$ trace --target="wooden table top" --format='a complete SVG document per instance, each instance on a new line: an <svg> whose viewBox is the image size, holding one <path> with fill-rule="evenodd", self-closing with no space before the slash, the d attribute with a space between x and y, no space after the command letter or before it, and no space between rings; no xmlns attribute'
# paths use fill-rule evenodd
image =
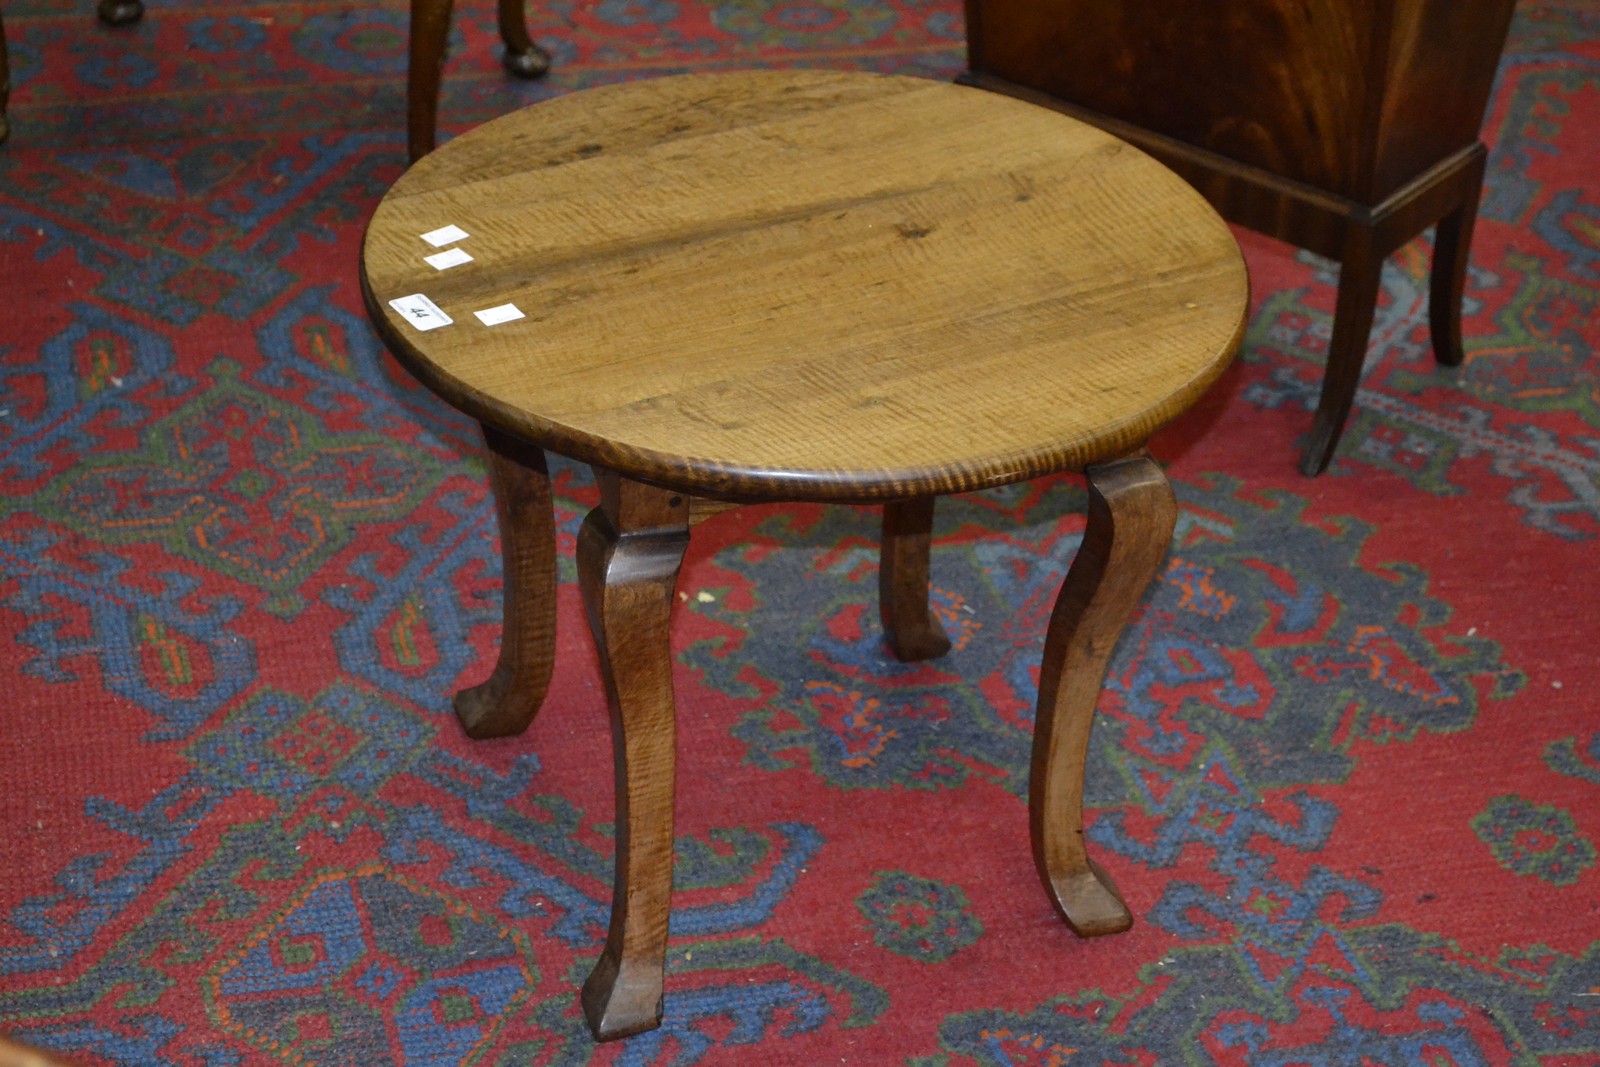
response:
<svg viewBox="0 0 1600 1067"><path fill-rule="evenodd" d="M1181 180L1140 152L1074 119L999 95L927 80L853 73L788 71L688 76L620 84L553 99L479 126L419 161L390 189L369 223L361 263L368 305L396 356L437 393L477 419L562 454L693 494L745 499L873 500L981 489L1126 453L1194 401L1228 364L1244 329L1248 282L1237 244L1213 210ZM454 225L472 261L437 271L421 234ZM454 321L423 333L388 302L422 293ZM484 326L474 312L512 303L524 317Z"/></svg>

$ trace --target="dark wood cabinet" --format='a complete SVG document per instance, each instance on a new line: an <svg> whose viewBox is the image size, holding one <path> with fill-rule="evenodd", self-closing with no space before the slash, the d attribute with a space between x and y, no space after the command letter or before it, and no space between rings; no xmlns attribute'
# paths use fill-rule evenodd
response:
<svg viewBox="0 0 1600 1067"><path fill-rule="evenodd" d="M1437 223L1429 321L1436 357L1448 366L1461 362L1460 303L1486 152L1478 137L1514 0L1004 0L967 0L969 70L962 81L1044 103L1100 125L1146 149L1190 180L1227 218L1340 261L1342 277L1317 418L1300 467L1310 475L1323 470L1334 452L1359 381L1385 256Z"/></svg>

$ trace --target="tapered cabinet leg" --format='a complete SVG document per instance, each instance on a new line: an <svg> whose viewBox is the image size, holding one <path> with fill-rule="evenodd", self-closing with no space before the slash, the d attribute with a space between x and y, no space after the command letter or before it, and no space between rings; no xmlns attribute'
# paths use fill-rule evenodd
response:
<svg viewBox="0 0 1600 1067"><path fill-rule="evenodd" d="M556 571L553 503L544 451L484 426L492 490L496 504L503 555L503 635L497 664L488 681L457 693L453 706L467 734L478 739L516 735L526 730L542 703L553 671L556 624Z"/></svg>
<svg viewBox="0 0 1600 1067"><path fill-rule="evenodd" d="M884 505L879 590L880 615L891 649L900 661L913 662L942 656L952 646L941 624L929 607L929 564L934 497L923 497Z"/></svg>
<svg viewBox="0 0 1600 1067"><path fill-rule="evenodd" d="M522 78L532 79L544 75L551 66L551 55L531 40L526 27L525 16L525 0L498 0L498 16L500 33L505 46L503 65L511 73Z"/></svg>
<svg viewBox="0 0 1600 1067"><path fill-rule="evenodd" d="M688 500L680 495L624 480L597 469L603 499L582 525L578 548L578 568L584 602L599 654L610 708L616 795L616 855L611 920L604 952L582 988L581 1003L590 1028L600 1041L624 1037L659 1026L672 877L675 728L669 622L676 578L688 541Z"/></svg>
<svg viewBox="0 0 1600 1067"><path fill-rule="evenodd" d="M1112 882L1088 856L1081 827L1084 772L1094 714L1110 658L1118 638L1167 551L1175 521L1175 501L1166 478L1153 460L1141 454L1088 469L1090 504L1084 540L1064 582L1049 624L1041 669L1030 778L1030 827L1035 860L1048 893L1072 930L1083 938L1124 931L1133 920Z"/></svg>
<svg viewBox="0 0 1600 1067"><path fill-rule="evenodd" d="M1468 270L1470 246L1481 193L1486 153L1480 144L1474 167L1461 178L1466 198L1439 222L1436 227L1430 288L1429 319L1433 349L1438 363L1447 366L1459 366L1464 358L1461 323L1463 298Z"/></svg>
<svg viewBox="0 0 1600 1067"><path fill-rule="evenodd" d="M438 101L441 73L452 13L452 0L411 0L409 58L407 92L409 159L414 162L430 152L435 145Z"/></svg>
<svg viewBox="0 0 1600 1067"><path fill-rule="evenodd" d="M1379 291L1383 254L1375 245L1371 228L1351 223L1342 262L1334 323L1318 407L1310 437L1301 458L1300 471L1309 477L1323 473L1334 454L1348 418L1361 375Z"/></svg>

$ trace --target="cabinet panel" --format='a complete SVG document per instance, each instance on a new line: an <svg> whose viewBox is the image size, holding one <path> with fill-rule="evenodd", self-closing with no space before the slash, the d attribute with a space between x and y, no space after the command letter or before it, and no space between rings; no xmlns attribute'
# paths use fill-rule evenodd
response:
<svg viewBox="0 0 1600 1067"><path fill-rule="evenodd" d="M1477 140L1514 7L1513 0L1408 0L1396 4L1385 89L1376 131L1376 163L1370 200L1381 199L1446 156Z"/></svg>
<svg viewBox="0 0 1600 1067"><path fill-rule="evenodd" d="M1374 28L1389 7L1387 0L1228 0L1222 3L1178 0L968 0L972 68L1296 180L1345 195L1357 196L1370 169L1383 43Z"/></svg>

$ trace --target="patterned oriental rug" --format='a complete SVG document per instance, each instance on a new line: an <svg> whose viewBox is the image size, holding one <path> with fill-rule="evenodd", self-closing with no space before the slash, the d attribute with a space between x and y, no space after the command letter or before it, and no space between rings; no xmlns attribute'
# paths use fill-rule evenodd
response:
<svg viewBox="0 0 1600 1067"><path fill-rule="evenodd" d="M1328 263L1243 231L1257 306L1242 357L1203 405L1156 440L1182 507L1172 553L1114 660L1091 755L1088 835L1139 919L1125 936L1075 940L1039 890L1027 843L1026 776L1036 669L1048 609L1083 532L1083 484L1064 478L941 502L933 561L936 601L957 648L932 665L892 663L875 624L875 512L819 506L735 511L699 528L682 575L675 632L681 714L677 881L664 1027L596 1049L574 1000L608 920L613 811L604 695L576 593L569 551L594 491L585 469L558 465L561 655L549 702L524 738L475 744L459 732L448 695L487 674L499 634L499 558L475 429L399 373L368 329L354 272L362 223L403 166L404 4L157 0L141 25L114 33L71 0L6 0L14 76L13 133L0 158L0 1031L86 1065L535 1065L1600 1064L1600 386L1600 3L1529 0L1514 24L1485 134L1494 151L1470 275L1466 365L1442 371L1427 349L1425 239L1390 260L1358 411L1327 476L1296 474L1329 331L1336 275ZM500 74L491 3L462 1L440 114L447 134L540 98L611 80L750 65L808 64L951 77L963 67L963 20L955 0L551 0L531 16L557 63L547 83L517 83Z"/></svg>

